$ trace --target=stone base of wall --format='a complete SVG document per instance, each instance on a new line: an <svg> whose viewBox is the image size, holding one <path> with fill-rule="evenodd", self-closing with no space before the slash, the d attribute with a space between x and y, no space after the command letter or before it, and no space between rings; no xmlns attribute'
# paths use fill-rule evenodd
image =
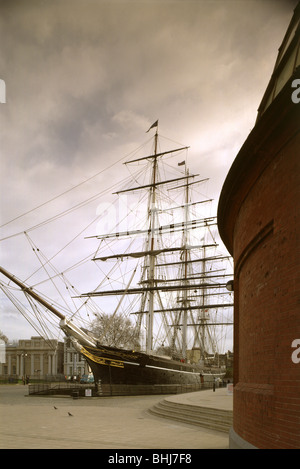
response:
<svg viewBox="0 0 300 469"><path fill-rule="evenodd" d="M229 449L258 449L258 448L249 443L238 435L234 430L232 426L229 432Z"/></svg>

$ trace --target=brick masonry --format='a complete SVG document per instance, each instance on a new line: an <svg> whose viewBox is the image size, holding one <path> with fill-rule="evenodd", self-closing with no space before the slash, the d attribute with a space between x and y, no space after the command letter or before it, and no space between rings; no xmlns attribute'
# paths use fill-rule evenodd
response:
<svg viewBox="0 0 300 469"><path fill-rule="evenodd" d="M236 261L235 289L237 293L235 314L238 318L239 329L237 333L238 359L238 380L235 387L234 410L234 429L241 437L260 448L295 448L300 446L300 364L293 363L291 357L293 350L291 346L293 340L300 337L299 298L299 245L297 237L299 230L300 197L299 188L299 156L296 150L300 148L299 133L298 136L288 143L273 159L253 185L241 207L235 224L234 245L234 257Z"/></svg>
<svg viewBox="0 0 300 469"><path fill-rule="evenodd" d="M300 191L300 135L299 131L300 113L300 104L292 104L290 98L290 82L258 122L241 149L225 181L220 198L218 212L220 234L234 260L235 266L234 293L234 384L233 429L236 435L255 448L281 449L300 448L300 363L292 361L293 341L300 338L300 307L299 303L300 267L299 237Z"/></svg>

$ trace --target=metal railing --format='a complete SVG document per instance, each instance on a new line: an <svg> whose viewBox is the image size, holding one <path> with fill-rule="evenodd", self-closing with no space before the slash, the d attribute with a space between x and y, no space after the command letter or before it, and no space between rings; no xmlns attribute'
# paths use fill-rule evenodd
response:
<svg viewBox="0 0 300 469"><path fill-rule="evenodd" d="M94 397L136 395L153 395L174 394L178 394L203 390L209 389L213 389L213 382L210 382L198 384L173 384L141 385L105 384L97 383L97 385L93 384L82 384L71 382L50 382L48 383L36 383L28 385L28 391L29 395L68 395L72 396L83 397L87 395L86 390L92 390L88 394Z"/></svg>

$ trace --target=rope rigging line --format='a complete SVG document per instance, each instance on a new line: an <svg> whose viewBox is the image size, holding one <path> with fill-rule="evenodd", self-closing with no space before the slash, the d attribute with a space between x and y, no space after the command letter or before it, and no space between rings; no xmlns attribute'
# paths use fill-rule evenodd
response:
<svg viewBox="0 0 300 469"><path fill-rule="evenodd" d="M31 209L16 217L1 225L0 224L0 228L4 227L11 223L44 206L50 203L68 193L74 190L95 178L106 171L110 169L114 166L122 161L140 150L144 146L148 143L150 139L149 139L138 147L138 148L117 160L113 163L109 165L105 168L81 182L71 188L64 191L56 196L41 204Z"/></svg>
<svg viewBox="0 0 300 469"><path fill-rule="evenodd" d="M53 269L56 274L58 274L58 272L56 268L52 265L37 247L33 242L27 233L25 233L26 237L36 256L41 265L41 267L49 278L49 280L52 284L60 297L67 308L68 308L68 305L65 299L47 270L46 267L47 264ZM42 262L42 257L45 261L46 262ZM28 282L28 278L24 281ZM64 277L59 277L62 278Z"/></svg>
<svg viewBox="0 0 300 469"><path fill-rule="evenodd" d="M37 224L33 226L26 229L25 231L28 232L42 227L49 223L57 220L62 217L67 215L74 211L83 207L94 201L113 190L114 187L119 186L120 182L117 182L109 188L102 191L75 205ZM20 231L4 237L0 239L0 241L4 241L15 237L23 234L24 230ZM128 177L123 180L129 181L131 179Z"/></svg>
<svg viewBox="0 0 300 469"><path fill-rule="evenodd" d="M29 312L26 308L17 298L12 292L11 290L15 290L10 287L2 282L0 282L0 287L3 292L21 314L24 318L33 328L39 335L41 335L41 331L31 317ZM52 347L51 341L49 344ZM32 307L31 303L29 303L31 307ZM38 321L40 325L41 325L39 321ZM47 341L47 337L45 340ZM19 291L21 290L16 289Z"/></svg>
<svg viewBox="0 0 300 469"><path fill-rule="evenodd" d="M41 268L43 268L48 276L49 278L38 284L50 281L61 298L66 307L66 310L69 314L72 313L70 317L71 318L78 314L82 307L87 305L89 299L83 301L79 308L76 304L75 301L70 292L70 290L79 296L80 293L66 277L64 272L58 272L54 265L45 257L33 242L30 238L28 234L26 234L29 243L32 247L35 253L42 265ZM68 292L74 308L74 312L71 311L69 306L66 301L62 293L54 282L54 278L58 278L62 281L65 287ZM99 309L94 301L89 301L90 309L93 313L92 309ZM52 277L45 267L47 265L52 268L55 273ZM43 264L41 257L46 261ZM82 321L86 321L85 319L81 317ZM58 306L61 308L61 305Z"/></svg>
<svg viewBox="0 0 300 469"><path fill-rule="evenodd" d="M50 263L53 259L74 242L77 238L93 224L101 217L101 214L100 214L91 222L86 226L74 237L72 239L47 261L48 262ZM39 268L29 276L26 280L26 281L38 272L41 268ZM28 236L28 234L25 230L24 234L27 236ZM71 270L72 268L73 267L69 267L68 270Z"/></svg>
<svg viewBox="0 0 300 469"><path fill-rule="evenodd" d="M40 311L38 306L37 305L33 300L28 293L24 292L28 302L29 303L34 314L45 336L44 336L49 345L51 345L51 340L50 335L51 337L51 332L43 316ZM52 323L50 324L56 328L58 327L56 323Z"/></svg>

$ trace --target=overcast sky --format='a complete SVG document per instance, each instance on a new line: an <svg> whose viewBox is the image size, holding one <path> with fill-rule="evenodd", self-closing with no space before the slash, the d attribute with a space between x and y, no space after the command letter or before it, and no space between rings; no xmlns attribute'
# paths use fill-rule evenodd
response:
<svg viewBox="0 0 300 469"><path fill-rule="evenodd" d="M208 189L217 202L224 179L239 149L254 125L258 106L271 75L280 45L297 2L286 0L177 0L39 0L0 0L1 44L0 77L6 83L6 104L0 104L1 122L1 225L0 238L23 231L52 215L70 207L79 200L79 193L67 192L63 197L55 197L98 173L99 177L81 186L84 198L109 188L111 182L124 177L124 166L116 163L152 136L144 132L159 118L159 132L172 140L189 146L188 161L192 171L210 178ZM34 269L26 252L24 235L1 241L1 264L24 280ZM7 301L3 298L0 328L10 339L34 335L14 317L6 315ZM46 247L60 245L58 241L44 231ZM36 210L32 209L53 198L52 202ZM91 219L95 214L95 208L90 208Z"/></svg>

